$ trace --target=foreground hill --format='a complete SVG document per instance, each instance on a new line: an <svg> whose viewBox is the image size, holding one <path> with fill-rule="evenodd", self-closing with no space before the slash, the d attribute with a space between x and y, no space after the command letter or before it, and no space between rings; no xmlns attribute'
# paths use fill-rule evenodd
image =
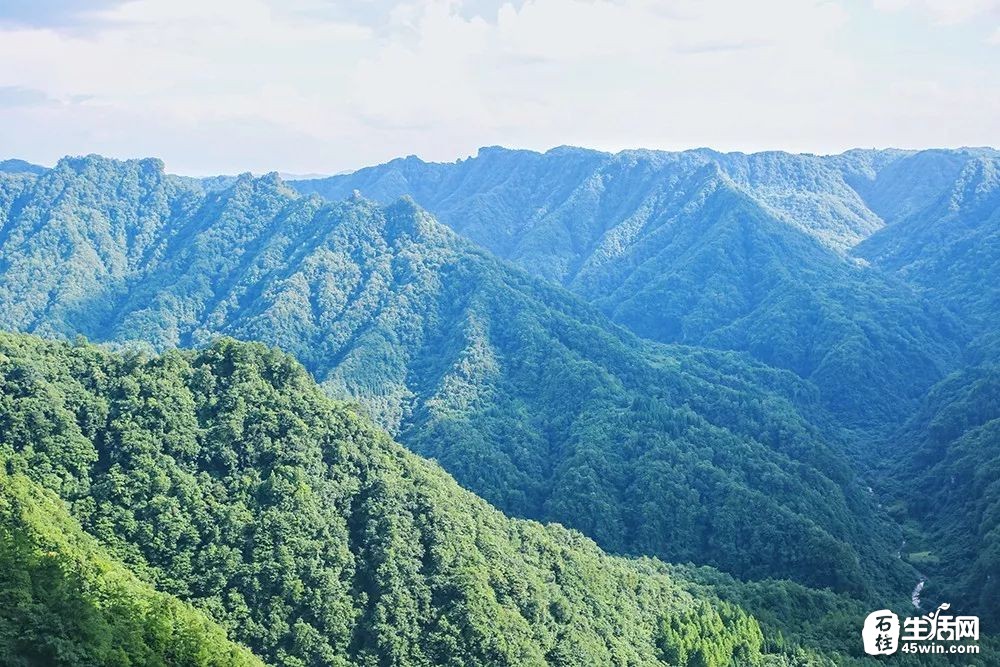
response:
<svg viewBox="0 0 1000 667"><path fill-rule="evenodd" d="M413 456L320 391L301 367L288 357L260 346L223 340L202 351L150 357L1 334L0 343L0 450L6 471L0 475L0 526L5 592L23 576L46 590L31 613L61 613L66 622L84 627L52 662L71 665L93 645L114 651L118 664L156 664L156 650L168 664L229 664L220 651L182 659L181 652L198 649L202 634L169 635L180 621L205 617L168 599L166 592L198 608L269 663L284 665L555 665L760 664L762 637L757 623L737 608L708 597L694 598L656 562L608 558L583 536L561 528L508 519L457 485L437 467ZM18 612L5 605L0 615L5 657L13 659L56 641L56 633L35 626L43 644L30 647L9 622ZM156 593L100 554L105 550L163 593ZM225 637L203 619L205 636L220 641ZM37 483L63 496L66 506L47 493L30 490ZM254 661L231 648L231 660Z"/></svg>
<svg viewBox="0 0 1000 667"><path fill-rule="evenodd" d="M0 325L21 330L164 348L206 343L221 333L278 345L294 354L331 393L355 400L414 451L437 459L458 481L509 513L576 527L610 550L715 566L745 578L780 577L860 595L911 586L915 574L894 558L899 534L845 462L812 386L791 375L728 353L643 343L563 291L478 251L407 201L384 208L361 199L335 204L295 194L275 177L241 177L227 190L206 192L193 182L166 176L156 161L126 162L89 158L68 160L16 192L0 242Z"/></svg>
<svg viewBox="0 0 1000 667"><path fill-rule="evenodd" d="M643 337L747 351L768 364L789 369L819 385L824 403L846 423L877 430L903 419L924 391L953 367L967 334L959 322L897 279L844 256L848 250L895 219L891 212L925 207L945 188L950 171L978 158L976 151L952 151L928 158L901 151L856 151L832 157L778 153L722 154L707 150L681 152L625 151L616 155L563 147L543 154L492 148L453 164L429 164L412 157L340 176L294 183L295 188L338 200L355 190L383 202L408 194L446 224L478 244L540 276L558 281Z"/></svg>

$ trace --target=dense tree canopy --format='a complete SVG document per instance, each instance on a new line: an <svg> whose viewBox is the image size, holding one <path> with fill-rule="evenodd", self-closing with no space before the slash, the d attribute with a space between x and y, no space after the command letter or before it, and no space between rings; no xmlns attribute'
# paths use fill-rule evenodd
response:
<svg viewBox="0 0 1000 667"><path fill-rule="evenodd" d="M204 642L222 642L225 636L201 615L152 590L103 556L104 549L158 589L189 602L270 663L285 665L724 665L761 663L762 634L754 619L708 595L695 598L653 561L630 562L605 556L587 538L562 528L509 519L459 487L438 468L406 452L348 410L326 397L296 362L262 346L223 340L197 354L113 355L89 345L71 347L24 336L0 335L0 445L7 471L0 477L4 590L25 599L17 608L3 609L0 641L16 653L24 648L17 623L29 623L43 638L40 651L63 639L40 623L69 623L65 644L54 647L65 664L78 664L69 650L120 656L120 665L161 654L169 664L206 664ZM33 483L47 487L64 498L74 518L93 538L74 528L61 503L47 493L32 493ZM249 661L238 649L227 649L232 661ZM58 558L76 564L66 570L57 567ZM110 593L117 601L110 608L101 599Z"/></svg>
<svg viewBox="0 0 1000 667"><path fill-rule="evenodd" d="M959 600L985 617L992 630L1000 626L1000 452L1000 365L971 367L944 380L932 390L918 412L886 445L881 467L889 482L895 504L891 507L906 527L903 555L930 578L924 595L929 602Z"/></svg>
<svg viewBox="0 0 1000 667"><path fill-rule="evenodd" d="M0 625L0 653L4 665L103 665L125 667L129 665L177 665L250 666L262 664L250 652L227 641L225 632L206 615L141 581L114 559L68 515L62 502L50 491L43 489L22 474L10 474L0 467ZM8 455L3 456L5 467L17 467L17 462Z"/></svg>

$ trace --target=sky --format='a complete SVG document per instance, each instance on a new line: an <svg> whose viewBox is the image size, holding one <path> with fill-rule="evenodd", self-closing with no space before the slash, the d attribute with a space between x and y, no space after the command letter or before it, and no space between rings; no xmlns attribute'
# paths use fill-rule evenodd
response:
<svg viewBox="0 0 1000 667"><path fill-rule="evenodd" d="M427 160L452 161L492 145L543 150L565 144L612 151L639 147L672 150L705 147L726 151L781 150L831 154L853 147L926 147L1000 146L1000 0L355 0L351 2L308 0L2 0L0 12L0 158L20 158L49 166L62 156L95 153L121 158L159 156L171 172L195 175L277 171L296 174L335 173L414 154Z"/></svg>

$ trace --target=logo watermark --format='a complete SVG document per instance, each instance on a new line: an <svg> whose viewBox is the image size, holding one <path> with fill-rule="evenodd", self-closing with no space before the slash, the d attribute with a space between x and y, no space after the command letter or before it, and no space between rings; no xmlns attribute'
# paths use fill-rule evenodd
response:
<svg viewBox="0 0 1000 667"><path fill-rule="evenodd" d="M979 654L979 644L957 642L968 640L979 642L979 616L954 616L941 613L950 609L950 604L942 603L934 612L920 616L908 617L901 623L898 615L887 609L876 611L867 616L862 631L862 638L865 652L870 655L890 655L899 651L905 653L947 654Z"/></svg>

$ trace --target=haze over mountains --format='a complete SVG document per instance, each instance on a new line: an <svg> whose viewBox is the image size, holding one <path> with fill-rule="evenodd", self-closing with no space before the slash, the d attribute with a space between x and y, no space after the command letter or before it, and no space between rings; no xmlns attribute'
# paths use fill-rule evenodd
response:
<svg viewBox="0 0 1000 667"><path fill-rule="evenodd" d="M993 628L1000 531L996 510L996 392L1000 154L988 148L945 151L853 151L837 156L630 151L613 155L569 147L538 153L491 148L456 164L429 164L412 157L329 179L285 183L275 175L195 179L166 175L160 161L65 158L49 171L0 166L0 328L71 340L79 334L132 351L208 346L221 334L276 345L299 360L329 395L350 401L417 454L434 458L461 484L509 514L575 527L611 552L713 566L753 585L694 570L673 570L686 588L741 629L708 664L769 651L795 663L795 650L842 657L856 651L781 609L789 594L839 624L877 603L905 601L920 572L930 577L926 596L982 613ZM595 618L570 644L604 643L566 660L556 611L552 633L523 630L524 643L498 650L490 633L457 641L448 629L415 628L398 655L427 656L491 645L475 658L483 664L604 664L627 649L608 638L603 612L571 598L565 612ZM241 619L236 598L195 595L165 547L156 557L119 544L113 556L133 568L169 561L166 592L200 608L259 656L279 664L322 663L321 655L363 656L370 646L344 636L323 649L310 632L327 638L333 627L309 620L307 634L267 637ZM10 338L23 373L81 353L100 367L174 363L48 346L33 339ZM645 597L636 599L635 664L656 664L685 642L656 638ZM260 466L237 455L233 462L180 463L192 475L253 474ZM120 400L92 379L47 379L71 404L85 387L99 402ZM229 421L205 421L204 410L221 396L197 409L199 447L208 452ZM106 444L85 408L64 415L99 452ZM488 586L516 625L531 616L490 574ZM742 613L711 601L717 594L737 605L762 605L763 645ZM441 485L421 506L431 513L463 492ZM107 548L115 539L82 513L76 519ZM153 493L153 505L190 496L169 484ZM52 416L28 418L10 407L4 423L43 424ZM352 593L366 624L386 615ZM264 351L235 349L257 374ZM689 660L709 631L701 628L682 649ZM62 474L32 480L64 494ZM236 392L225 397L254 411L258 398ZM479 512L462 499L451 522ZM293 392L316 393L293 372ZM402 567L394 546L385 567ZM682 611L674 632L690 632ZM218 590L245 592L234 579ZM496 572L489 548L481 567ZM75 475L104 475L103 464ZM190 368L168 382L187 384ZM287 391L268 371L274 392Z"/></svg>

